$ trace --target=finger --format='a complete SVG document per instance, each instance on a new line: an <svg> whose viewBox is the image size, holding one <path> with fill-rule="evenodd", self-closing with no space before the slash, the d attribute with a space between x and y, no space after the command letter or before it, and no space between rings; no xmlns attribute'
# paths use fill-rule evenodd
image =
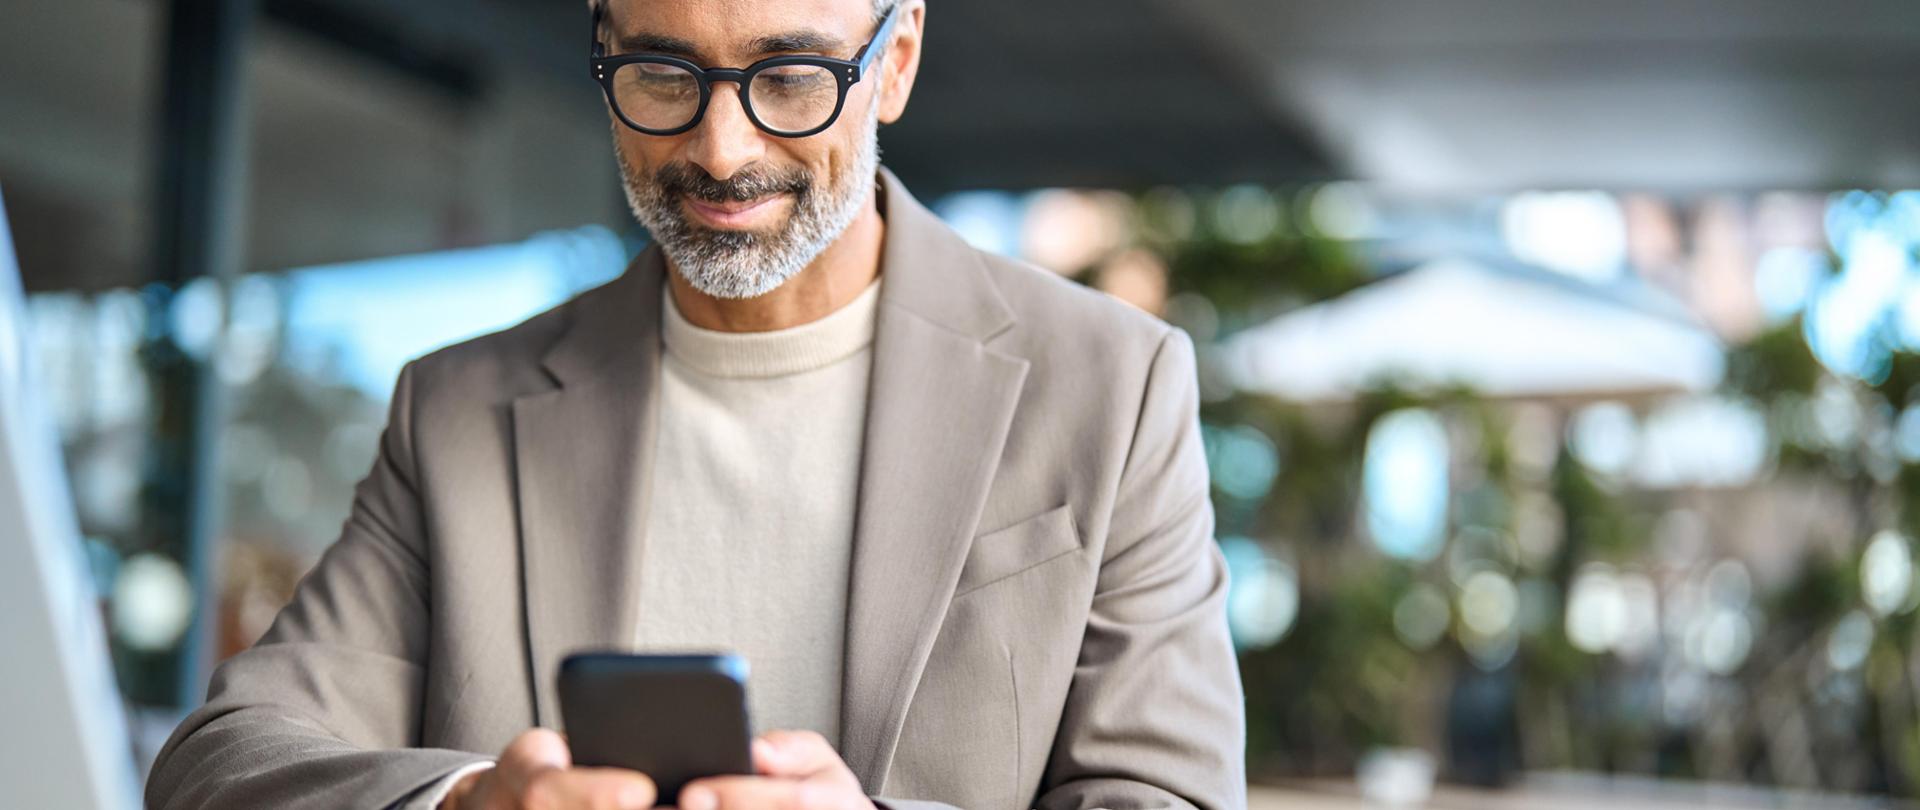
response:
<svg viewBox="0 0 1920 810"><path fill-rule="evenodd" d="M750 746L754 772L766 776L781 776L780 770L784 763L778 760L778 752L773 744L763 737L753 739Z"/></svg>
<svg viewBox="0 0 1920 810"><path fill-rule="evenodd" d="M770 776L803 777L844 767L842 759L829 743L820 734L810 731L770 731L755 739L753 747L753 756L756 770Z"/></svg>
<svg viewBox="0 0 1920 810"><path fill-rule="evenodd" d="M511 742L503 752L496 766L502 779L513 793L520 793L534 774L549 770L564 770L571 765L570 751L561 736L550 729L536 728L522 733Z"/></svg>
<svg viewBox="0 0 1920 810"><path fill-rule="evenodd" d="M679 810L801 810L799 795L803 783L797 780L746 776L720 776L692 781L681 790L678 803Z"/></svg>
<svg viewBox="0 0 1920 810"><path fill-rule="evenodd" d="M549 769L536 773L518 795L521 805L528 808L581 808L585 810L645 810L652 807L656 795L655 786L646 775L627 769L590 767L561 770Z"/></svg>
<svg viewBox="0 0 1920 810"><path fill-rule="evenodd" d="M586 806L614 808L621 810L646 810L654 805L657 794L656 786L650 778L639 772L622 768L589 767L574 769L568 773L580 775L582 787L590 799Z"/></svg>

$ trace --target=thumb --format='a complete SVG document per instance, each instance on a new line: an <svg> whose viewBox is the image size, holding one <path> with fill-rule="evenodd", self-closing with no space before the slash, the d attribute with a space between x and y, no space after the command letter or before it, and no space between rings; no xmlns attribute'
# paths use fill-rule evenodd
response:
<svg viewBox="0 0 1920 810"><path fill-rule="evenodd" d="M548 769L565 769L571 766L570 750L564 738L552 729L534 728L522 733L514 739L502 753L499 765L513 771L527 774Z"/></svg>
<svg viewBox="0 0 1920 810"><path fill-rule="evenodd" d="M771 731L754 740L752 752L756 767L763 774L775 776L803 777L831 769L841 764L841 760L830 744L818 734L808 731Z"/></svg>

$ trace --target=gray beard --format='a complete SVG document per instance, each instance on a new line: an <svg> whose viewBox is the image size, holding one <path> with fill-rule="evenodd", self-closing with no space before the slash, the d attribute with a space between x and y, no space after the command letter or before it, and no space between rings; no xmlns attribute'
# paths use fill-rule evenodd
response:
<svg viewBox="0 0 1920 810"><path fill-rule="evenodd" d="M817 184L795 194L789 219L772 232L719 231L690 223L678 195L668 194L655 182L629 165L619 149L614 150L622 175L627 200L636 220L645 226L682 275L697 291L721 299L755 298L777 288L806 267L841 236L858 215L873 190L879 163L877 96L864 115L864 131L849 172L829 178L825 190Z"/></svg>

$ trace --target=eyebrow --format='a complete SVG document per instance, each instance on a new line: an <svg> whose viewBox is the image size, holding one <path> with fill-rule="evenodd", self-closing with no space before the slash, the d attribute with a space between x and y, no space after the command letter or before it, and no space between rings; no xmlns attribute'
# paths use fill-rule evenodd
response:
<svg viewBox="0 0 1920 810"><path fill-rule="evenodd" d="M685 40L668 36L644 32L637 33L616 33L616 42L620 53L645 52L656 53L692 58L699 52L696 46Z"/></svg>
<svg viewBox="0 0 1920 810"><path fill-rule="evenodd" d="M755 55L805 51L831 52L841 50L845 45L843 39L818 31L802 30L756 38L750 44ZM675 37L647 32L616 34L616 41L621 53L648 52L693 59L699 55L699 48L689 41Z"/></svg>
<svg viewBox="0 0 1920 810"><path fill-rule="evenodd" d="M840 38L822 32L804 30L757 38L751 43L755 54L761 54L800 51L835 51L843 47L844 43Z"/></svg>

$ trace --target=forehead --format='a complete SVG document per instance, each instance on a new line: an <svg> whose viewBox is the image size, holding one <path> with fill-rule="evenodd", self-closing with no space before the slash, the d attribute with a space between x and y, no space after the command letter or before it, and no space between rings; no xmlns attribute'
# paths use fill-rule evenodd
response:
<svg viewBox="0 0 1920 810"><path fill-rule="evenodd" d="M673 39L694 46L698 56L714 61L726 61L762 55L759 44L797 34L819 34L844 46L849 52L865 42L871 28L872 0L608 0L609 27L617 41L643 41L655 38Z"/></svg>

